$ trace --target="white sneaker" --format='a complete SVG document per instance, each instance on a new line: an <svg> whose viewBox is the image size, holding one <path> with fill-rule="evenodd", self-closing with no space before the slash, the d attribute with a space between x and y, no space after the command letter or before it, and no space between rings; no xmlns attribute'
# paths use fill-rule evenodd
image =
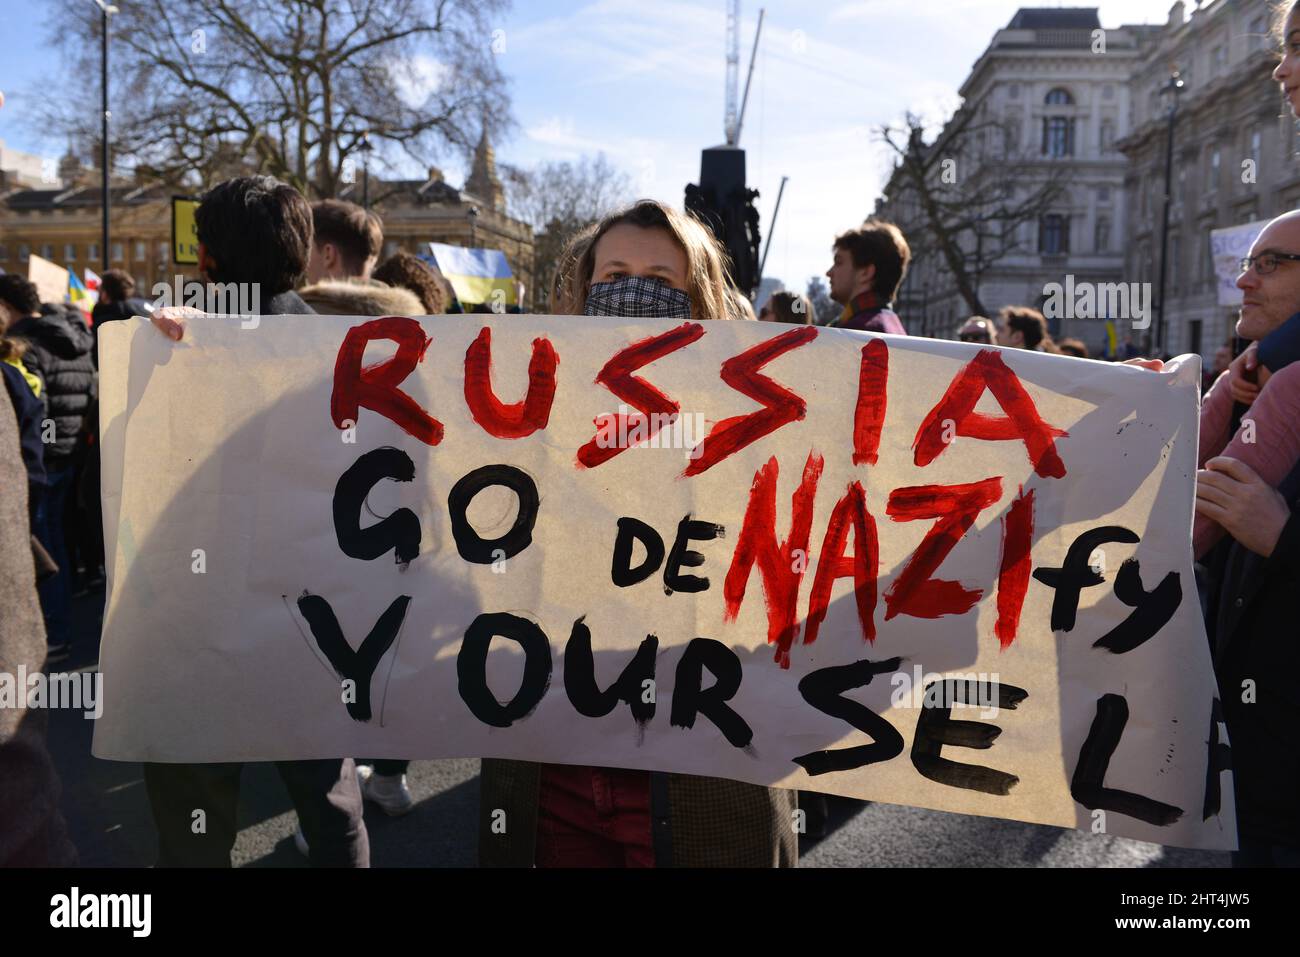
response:
<svg viewBox="0 0 1300 957"><path fill-rule="evenodd" d="M293 838L295 847L300 854L304 857L310 857L309 846L300 823L296 823Z"/></svg>
<svg viewBox="0 0 1300 957"><path fill-rule="evenodd" d="M415 803L407 784L406 774L386 775L376 773L372 766L360 765L357 769L361 792L364 798L378 805L389 816L401 816L410 812L414 807Z"/></svg>

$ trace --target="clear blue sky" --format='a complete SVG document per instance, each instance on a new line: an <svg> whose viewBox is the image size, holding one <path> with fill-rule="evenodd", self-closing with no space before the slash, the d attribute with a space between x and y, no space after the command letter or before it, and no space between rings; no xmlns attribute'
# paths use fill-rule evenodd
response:
<svg viewBox="0 0 1300 957"><path fill-rule="evenodd" d="M768 11L741 144L747 151L750 185L760 190L764 237L782 174L789 178L766 273L801 289L808 276L825 271L832 236L870 213L890 162L870 131L911 109L937 121L957 105L956 91L996 30L1006 25L1020 6L1064 5L981 0L745 0L742 4L741 86L760 4ZM498 158L520 165L603 152L632 179L637 193L681 205L684 185L698 178L699 149L723 142L726 4L721 0L517 0L502 24L501 70L510 78L518 134L497 146ZM0 110L0 139L11 148L58 156L65 144L51 141L29 120L32 98L55 95L87 97L87 110L97 109L98 79L65 76L46 42L54 0L0 0L0 20L6 39L0 81L7 102ZM1165 21L1172 0L1108 0L1099 4L1103 26ZM416 62L431 80L438 75L435 61ZM458 182L464 171L446 162L449 180Z"/></svg>

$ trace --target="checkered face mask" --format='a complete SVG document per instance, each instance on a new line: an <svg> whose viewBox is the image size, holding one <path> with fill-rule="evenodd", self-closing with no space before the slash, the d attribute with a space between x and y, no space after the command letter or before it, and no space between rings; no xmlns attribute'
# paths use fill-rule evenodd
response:
<svg viewBox="0 0 1300 957"><path fill-rule="evenodd" d="M689 296L658 279L638 277L625 277L615 281L592 284L584 308L585 315L631 318L691 319L691 304Z"/></svg>

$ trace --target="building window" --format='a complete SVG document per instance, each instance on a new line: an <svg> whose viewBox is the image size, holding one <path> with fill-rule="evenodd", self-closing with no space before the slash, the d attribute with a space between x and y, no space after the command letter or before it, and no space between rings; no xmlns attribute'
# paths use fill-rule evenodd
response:
<svg viewBox="0 0 1300 957"><path fill-rule="evenodd" d="M1072 97L1068 91L1062 88L1053 88L1047 95L1044 101L1046 105L1073 105L1074 101Z"/></svg>
<svg viewBox="0 0 1300 957"><path fill-rule="evenodd" d="M120 242L115 242L110 245L111 261L118 262L123 260L123 244Z"/></svg>
<svg viewBox="0 0 1300 957"><path fill-rule="evenodd" d="M1250 135L1249 144L1249 155L1253 162L1253 168L1257 178L1262 155L1262 131L1258 129L1253 129Z"/></svg>
<svg viewBox="0 0 1300 957"><path fill-rule="evenodd" d="M142 241L135 241L134 246L133 261L138 262L143 262L146 258L146 244Z"/></svg>
<svg viewBox="0 0 1300 957"><path fill-rule="evenodd" d="M76 262L76 248L75 244L69 243L64 246L64 262Z"/></svg>
<svg viewBox="0 0 1300 957"><path fill-rule="evenodd" d="M1043 129L1042 154L1052 157L1065 157L1074 155L1074 120L1063 117L1048 117L1043 119Z"/></svg>
<svg viewBox="0 0 1300 957"><path fill-rule="evenodd" d="M6 246L0 243L0 260L4 260L7 261L8 257L8 251Z"/></svg>
<svg viewBox="0 0 1300 957"><path fill-rule="evenodd" d="M399 242L392 240L385 242L383 249L383 257L388 258L398 251L399 247Z"/></svg>
<svg viewBox="0 0 1300 957"><path fill-rule="evenodd" d="M1221 155L1220 150L1216 149L1211 152L1208 167L1208 177L1207 190L1212 193L1216 191L1219 185L1221 168Z"/></svg>
<svg viewBox="0 0 1300 957"><path fill-rule="evenodd" d="M157 253L158 259L161 264L166 264L170 255L170 245L167 241L158 242L157 249Z"/></svg>
<svg viewBox="0 0 1300 957"><path fill-rule="evenodd" d="M1270 37L1265 18L1261 16L1254 19L1250 25L1249 36L1252 50L1257 51L1266 49L1270 42Z"/></svg>
<svg viewBox="0 0 1300 957"><path fill-rule="evenodd" d="M1009 87L1009 97L1012 99L1018 99L1021 94L1021 89L1019 83L1012 83Z"/></svg>
<svg viewBox="0 0 1300 957"><path fill-rule="evenodd" d="M1111 191L1109 186L1099 186L1097 192L1097 199L1099 203L1108 203L1111 199Z"/></svg>
<svg viewBox="0 0 1300 957"><path fill-rule="evenodd" d="M1017 120L1012 119L1007 121L1005 128L1005 145L1007 152L1013 153L1019 150L1019 137L1020 125Z"/></svg>
<svg viewBox="0 0 1300 957"><path fill-rule="evenodd" d="M1049 214L1040 219L1039 242L1039 252L1043 255L1066 255L1069 251L1068 235L1069 231L1069 217L1058 214Z"/></svg>
<svg viewBox="0 0 1300 957"><path fill-rule="evenodd" d="M39 255L43 258L52 261L54 257L53 248L52 244L41 244Z"/></svg>
<svg viewBox="0 0 1300 957"><path fill-rule="evenodd" d="M1115 88L1113 84L1104 84L1102 90L1102 95L1103 99L1108 101L1114 99Z"/></svg>
<svg viewBox="0 0 1300 957"><path fill-rule="evenodd" d="M1220 74L1226 64L1226 56L1224 47L1220 45L1213 48L1211 55L1211 75L1216 76Z"/></svg>
<svg viewBox="0 0 1300 957"><path fill-rule="evenodd" d="M27 262L30 257L30 246L24 243L19 245L19 260L22 262Z"/></svg>
<svg viewBox="0 0 1300 957"><path fill-rule="evenodd" d="M88 244L87 251L87 260L90 262L95 262L99 260L100 254L99 246L97 242L92 242Z"/></svg>
<svg viewBox="0 0 1300 957"><path fill-rule="evenodd" d="M1101 123L1100 130L1100 147L1102 152L1109 152L1113 149L1114 135L1114 124L1111 120L1106 120Z"/></svg>
<svg viewBox="0 0 1300 957"><path fill-rule="evenodd" d="M1109 252L1110 246L1110 242L1111 224L1109 219L1105 217L1099 217L1096 223L1095 234L1095 252L1102 253Z"/></svg>

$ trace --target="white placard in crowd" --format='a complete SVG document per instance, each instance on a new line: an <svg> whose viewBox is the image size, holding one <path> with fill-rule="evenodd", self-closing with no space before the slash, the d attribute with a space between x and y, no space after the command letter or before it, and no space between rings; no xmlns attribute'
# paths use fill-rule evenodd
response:
<svg viewBox="0 0 1300 957"><path fill-rule="evenodd" d="M1210 236L1211 250L1218 286L1218 302L1219 306L1240 307L1242 303L1242 292L1236 285L1236 281L1241 272L1240 266L1241 260L1249 255L1252 244L1269 221L1258 221L1242 225L1212 230Z"/></svg>

